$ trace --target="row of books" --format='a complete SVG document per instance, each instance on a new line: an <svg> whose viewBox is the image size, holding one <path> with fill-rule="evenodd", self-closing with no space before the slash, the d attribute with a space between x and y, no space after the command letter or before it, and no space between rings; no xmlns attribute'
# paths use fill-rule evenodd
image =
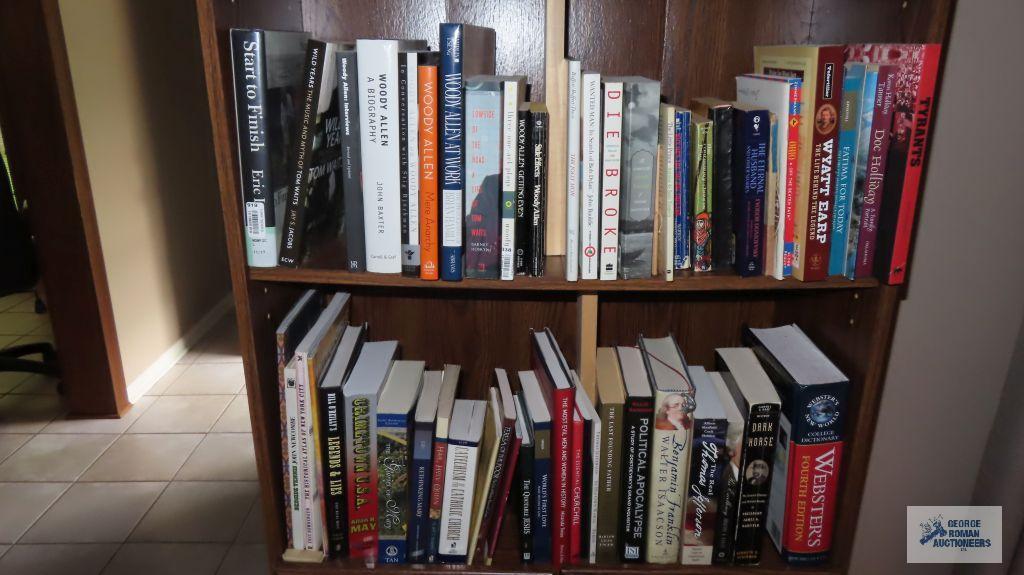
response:
<svg viewBox="0 0 1024 575"><path fill-rule="evenodd" d="M349 323L349 294L307 291L277 329L284 492L289 549L334 557L352 556L373 563L492 563L508 511L516 516L519 557L523 562L555 564L637 562L699 564L758 564L765 529L788 562L815 563L828 560L843 445L843 417L849 385L847 379L795 325L745 331L742 338L751 347L717 349L717 372L688 364L673 337L641 337L633 344L597 350L597 378L592 390L584 388L549 330L530 331L531 368L512 375L498 367L484 400L458 399L459 365L428 371L423 361L401 359L398 341L369 341L367 325Z"/></svg>

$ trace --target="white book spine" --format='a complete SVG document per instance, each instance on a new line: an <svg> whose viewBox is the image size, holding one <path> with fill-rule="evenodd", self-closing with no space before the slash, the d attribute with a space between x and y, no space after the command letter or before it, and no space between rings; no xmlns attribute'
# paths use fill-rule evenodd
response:
<svg viewBox="0 0 1024 575"><path fill-rule="evenodd" d="M661 110L661 171L661 181L658 191L659 199L662 203L660 228L662 241L660 261L665 281L674 281L674 219L675 147L675 107L670 105L662 105Z"/></svg>
<svg viewBox="0 0 1024 575"><path fill-rule="evenodd" d="M418 251L420 233L419 226L420 211L419 206L419 116L418 75L419 53L410 51L407 55L407 116L408 136L407 140L408 160L408 203L409 207L408 220L409 233L408 242L417 253L414 257L416 264L420 264L420 257Z"/></svg>
<svg viewBox="0 0 1024 575"><path fill-rule="evenodd" d="M591 490L589 532L589 563L597 563L597 544L598 530L597 532L599 510L598 505L600 491L598 487L600 483L602 444L601 421L596 415L592 421L591 474L590 480Z"/></svg>
<svg viewBox="0 0 1024 575"><path fill-rule="evenodd" d="M580 191L580 143L581 63L577 60L568 60L568 69L567 113L568 119L566 178L566 281L577 281L579 269L579 253L580 239L579 235Z"/></svg>
<svg viewBox="0 0 1024 575"><path fill-rule="evenodd" d="M459 444L449 444L446 461L445 489L443 499L439 545L439 554L451 556L467 556L471 523L471 512L474 496L479 447Z"/></svg>
<svg viewBox="0 0 1024 575"><path fill-rule="evenodd" d="M517 138L517 123L519 100L519 83L515 81L503 81L502 125L502 153L501 174L503 203L508 197L515 198L516 194ZM501 208L503 216L501 222L500 280L513 280L515 275L514 257L515 241L515 208L503 204ZM505 213L511 213L511 217L505 217Z"/></svg>
<svg viewBox="0 0 1024 575"><path fill-rule="evenodd" d="M303 544L305 549L316 550L321 546L321 533L320 508L317 496L317 487L314 420L307 361L305 354L297 354L295 363L296 373L296 382L299 428L299 461L301 504L301 514L303 534Z"/></svg>
<svg viewBox="0 0 1024 575"><path fill-rule="evenodd" d="M289 477L287 478L290 496L288 501L289 511L291 518L291 532L292 548L299 549L305 548L300 485L301 472L299 468L299 414L296 384L297 376L295 366L291 364L285 368L284 374L285 380L286 427L287 435Z"/></svg>
<svg viewBox="0 0 1024 575"><path fill-rule="evenodd" d="M580 256L580 279L598 279L599 260L598 253L600 237L601 159L601 125L602 95L599 73L584 73L582 77L582 137L581 148L582 152L581 171Z"/></svg>
<svg viewBox="0 0 1024 575"><path fill-rule="evenodd" d="M621 82L605 82L604 89L602 175L600 272L599 276L601 280L616 280L618 271L619 219L619 196L622 141L622 116L623 86Z"/></svg>
<svg viewBox="0 0 1024 575"><path fill-rule="evenodd" d="M400 169L400 159L398 145L398 42L390 40L357 40L357 64L359 72L359 93L366 250L366 270L377 273L401 273Z"/></svg>

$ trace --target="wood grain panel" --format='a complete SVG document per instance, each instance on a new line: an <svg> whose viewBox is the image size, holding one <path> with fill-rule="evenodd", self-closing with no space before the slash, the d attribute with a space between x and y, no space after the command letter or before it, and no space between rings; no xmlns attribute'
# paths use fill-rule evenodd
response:
<svg viewBox="0 0 1024 575"><path fill-rule="evenodd" d="M303 30L302 7L301 0L276 0L272 2L261 0L219 0L221 4L235 4L236 20L234 25L238 27L260 28L289 31L299 31ZM217 5L218 12L230 10L229 6Z"/></svg>
<svg viewBox="0 0 1024 575"><path fill-rule="evenodd" d="M319 39L352 42L359 38L425 39L435 49L438 45L438 25L445 20L446 8L444 0L302 0L303 28Z"/></svg>
<svg viewBox="0 0 1024 575"><path fill-rule="evenodd" d="M815 0L809 39L810 43L819 43L942 42L945 38L954 0L910 0L903 2L888 0L861 0L852 6L848 0Z"/></svg>
<svg viewBox="0 0 1024 575"><path fill-rule="evenodd" d="M735 76L753 71L753 47L757 45L807 43L812 13L813 0L767 0L759 2L707 2L700 0L668 0L665 26L666 34L664 61L663 93L671 103L686 105L692 97L714 96L729 100L735 99Z"/></svg>
<svg viewBox="0 0 1024 575"><path fill-rule="evenodd" d="M570 0L567 20L569 56L580 59L584 69L597 71L604 75L637 75L657 79L661 78L664 31L665 0Z"/></svg>

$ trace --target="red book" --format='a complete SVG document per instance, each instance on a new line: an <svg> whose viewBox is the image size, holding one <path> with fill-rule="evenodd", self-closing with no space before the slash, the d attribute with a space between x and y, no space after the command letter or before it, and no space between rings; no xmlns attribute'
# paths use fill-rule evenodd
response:
<svg viewBox="0 0 1024 575"><path fill-rule="evenodd" d="M572 423L571 481L570 544L569 556L571 563L580 563L582 555L583 478L584 474L584 421L578 409L574 407Z"/></svg>
<svg viewBox="0 0 1024 575"><path fill-rule="evenodd" d="M895 65L898 69L888 160L888 168L885 180L875 260L875 273L888 284L902 284L905 279L914 220L923 171L932 119L936 108L935 91L941 56L941 46L937 44L855 44L847 46L847 61Z"/></svg>
<svg viewBox="0 0 1024 575"><path fill-rule="evenodd" d="M505 511L510 493L513 480L515 479L519 452L523 438L513 434L513 438L496 503L495 514L490 525L490 531L487 535L484 557L487 565L491 564L496 549Z"/></svg>
<svg viewBox="0 0 1024 575"><path fill-rule="evenodd" d="M552 417L552 491L553 496L551 524L552 528L552 563L556 566L570 564L570 521L571 503L570 490L572 478L571 469L572 435L572 414L574 410L574 388L571 384L568 366L549 329L539 332L531 332L533 350L531 366L539 382Z"/></svg>

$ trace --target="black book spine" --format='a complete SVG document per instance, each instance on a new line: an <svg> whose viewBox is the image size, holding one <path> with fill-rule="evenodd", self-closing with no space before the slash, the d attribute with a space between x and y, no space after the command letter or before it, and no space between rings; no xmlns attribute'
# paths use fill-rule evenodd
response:
<svg viewBox="0 0 1024 575"><path fill-rule="evenodd" d="M745 427L739 482L739 495L737 507L733 558L734 564L753 565L759 564L762 539L771 484L771 473L779 429L780 405L767 403L751 405Z"/></svg>
<svg viewBox="0 0 1024 575"><path fill-rule="evenodd" d="M407 53L400 51L398 67L398 90L399 160L400 207L401 227L402 259L402 275L419 277L419 271L416 266L411 263L410 231L409 140L408 109L408 74Z"/></svg>
<svg viewBox="0 0 1024 575"><path fill-rule="evenodd" d="M339 100L342 123L342 136L341 134L344 214L344 223L346 239L346 258L349 272L364 272L366 256L363 210L362 179L357 59L355 51L346 51L338 54L337 61L339 85Z"/></svg>
<svg viewBox="0 0 1024 575"><path fill-rule="evenodd" d="M308 40L304 68L302 88L300 92L301 100L297 106L297 121L291 149L289 153L288 188L279 260L280 265L290 267L299 267L301 259L308 193L307 174L312 159L317 112L326 48L324 41Z"/></svg>
<svg viewBox="0 0 1024 575"><path fill-rule="evenodd" d="M547 194L548 112L535 112L531 114L532 130L531 138L532 152L532 189L530 199L530 230L529 275L536 277L545 275L545 221Z"/></svg>
<svg viewBox="0 0 1024 575"><path fill-rule="evenodd" d="M535 512L534 489L533 483L535 462L535 446L521 446L518 458L517 473L517 478L519 502L520 536L520 551L522 563L530 563L534 561L533 548L533 516Z"/></svg>
<svg viewBox="0 0 1024 575"><path fill-rule="evenodd" d="M649 483L650 457L650 441L652 426L654 401L652 397L631 397L626 399L624 419L624 454L622 486L625 497L623 504L620 539L622 543L620 559L624 562L642 562L646 544L647 500L647 491Z"/></svg>
<svg viewBox="0 0 1024 575"><path fill-rule="evenodd" d="M714 152L712 168L713 187L712 212L712 250L713 265L714 269L725 269L733 266L735 261L736 241L734 230L733 183L733 137L734 111L731 106L720 106L712 109Z"/></svg>
<svg viewBox="0 0 1024 575"><path fill-rule="evenodd" d="M344 429L341 418L342 411L338 406L342 404L341 387L329 389L320 389L321 424L323 428L323 436L321 446L321 457L325 467L322 469L324 490L323 497L326 515L328 548L326 552L328 557L343 557L348 555L348 543L347 496L345 492L344 445L343 433Z"/></svg>
<svg viewBox="0 0 1024 575"><path fill-rule="evenodd" d="M717 489L719 494L718 499L718 513L716 518L715 533L712 560L713 564L732 564L733 546L735 532L736 510L738 499L738 490L739 486L736 468L727 462L720 477Z"/></svg>
<svg viewBox="0 0 1024 575"><path fill-rule="evenodd" d="M518 111L517 122L517 172L516 176L515 237L515 249L514 253L515 273L519 275L524 275L528 272L527 257L531 241L530 234L530 211L528 199L528 191L532 189L532 147L530 143L531 130L530 113L528 109L522 108Z"/></svg>

